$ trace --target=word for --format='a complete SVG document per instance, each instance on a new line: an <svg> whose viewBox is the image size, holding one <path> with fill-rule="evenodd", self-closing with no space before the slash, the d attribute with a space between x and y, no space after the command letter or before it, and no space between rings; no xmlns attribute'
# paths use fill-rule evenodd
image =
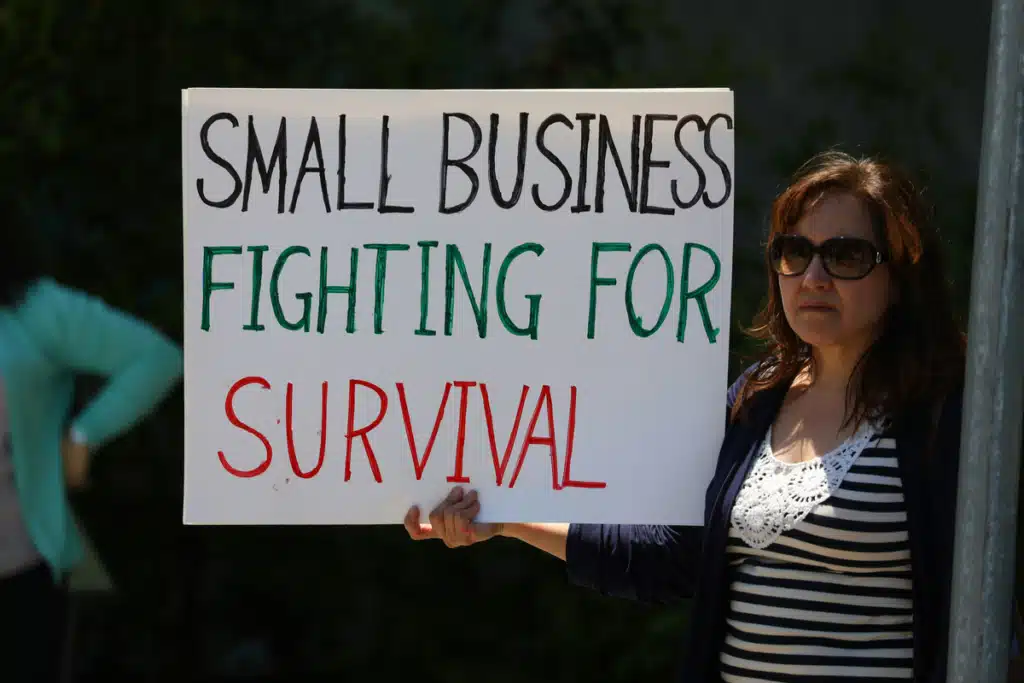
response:
<svg viewBox="0 0 1024 683"><path fill-rule="evenodd" d="M650 113L632 115L629 148L621 152L612 134L612 126L606 114L576 113L572 119L564 113L547 114L531 132L531 113L519 112L515 176L510 187L501 188L498 178L498 144L501 115L490 113L485 168L490 199L495 206L508 210L520 204L528 176L527 161L530 138L540 156L558 170L563 180L560 191L548 194L535 182L529 189L534 206L549 213L564 208L575 190L575 202L568 209L573 213L604 212L608 161L614 164L625 202L632 213L671 215L701 203L713 209L724 205L733 192L731 171L714 149L712 131L718 121L732 131L732 117L720 112L705 120L702 116ZM229 175L232 189L223 197L209 197L206 178L196 180L197 195L206 206L227 210L240 202L240 211L248 211L255 173L264 194L269 194L277 174L277 213L295 212L306 175L314 175L325 212L374 209L380 213L412 214L417 208L388 198L393 178L389 159L390 115L380 117L380 150L377 200L354 200L346 194L346 178L351 171L346 154L348 135L346 114L338 115L336 125L337 167L328 169L323 152L322 121L313 115L305 125L304 140L298 172L289 192L289 127L295 120L282 117L268 158L258 136L253 115L248 115L245 145L244 174L239 171L242 159L228 160L224 147L241 147L229 131L240 127L239 117L228 111L208 116L198 131L203 155ZM459 112L442 113L437 212L444 214L459 213L477 201L482 173L474 163L484 144L483 126L471 115ZM650 201L653 170L671 168L672 160L653 158L656 125L675 124L671 133L676 153L696 172L697 182L690 196L682 196L678 178L668 181L674 206L655 206ZM685 128L692 125L702 135L704 152L722 178L724 189L721 197L713 198L707 193L708 173L684 145L682 135ZM546 133L557 124L579 134L575 178L565 160L554 153L545 140ZM457 202L448 196L449 173L455 169L470 181L469 195ZM458 126L472 137L471 149L462 156L452 157L453 130ZM591 144L595 146L596 164L593 195L588 195ZM542 194L558 197L551 202L542 198ZM329 174L337 177L333 183L328 183ZM333 198L328 185L335 187Z"/></svg>
<svg viewBox="0 0 1024 683"><path fill-rule="evenodd" d="M470 484L471 480L464 470L466 426L470 389L477 388L482 402L496 485L502 486L514 448L530 390L529 386L523 385L515 418L500 459L487 384L470 381L452 381L445 384L431 432L419 454L423 440L414 435L404 383L395 384L405 434L411 455L413 473L417 481L421 480L433 449L453 389L460 391L454 470L446 479L450 483ZM571 470L576 424L577 387L571 386L566 425L566 447L561 469L556 444L555 420L550 386L544 384L540 389L508 486L514 488L530 446L546 446L549 454L553 490L572 488L598 489L607 487L606 482L573 480ZM344 482L352 478L353 444L359 439L374 480L383 484L383 476L369 437L370 433L382 424L391 404L388 394L378 385L364 380L350 379L348 385ZM223 451L218 451L219 462L228 473L239 478L257 477L267 471L273 461L273 448L266 435L239 419L233 401L238 392L249 387L271 390L271 384L261 376L249 376L236 381L227 392L224 411L231 425L257 438L265 448L266 458L255 468L244 470L232 466ZM299 478L311 479L321 471L327 452L329 383L325 380L321 386L321 420L319 434L319 450L316 464L306 471L300 465L294 444L293 425L293 383L287 382L285 393L285 429L288 457L292 472ZM355 420L358 388L367 389L375 395L378 405L377 414L368 424L357 426ZM547 435L536 435L536 429L542 413L547 423Z"/></svg>
<svg viewBox="0 0 1024 683"><path fill-rule="evenodd" d="M328 275L329 247L321 247L316 289L293 294L301 306L301 315L289 319L284 310L279 282L286 264L294 256L313 257L305 246L291 246L282 250L276 259L270 277L269 296L275 320L284 330L310 332L316 297L316 332L322 334L326 327L328 294L341 294L347 297L346 333L356 332L357 277L360 248L350 248L348 283L332 285ZM663 246L653 243L642 246L634 255L625 275L624 302L629 327L637 337L649 337L662 327L670 311L677 279L671 258ZM684 343L688 304L691 300L696 302L709 343L714 343L720 330L712 324L707 297L720 281L721 262L713 250L699 243L686 243L683 249L679 280L679 310L676 339ZM475 294L460 247L453 244L445 244L444 335L452 336L454 324L456 273L467 294L480 338L487 337L492 246L488 241L483 247L479 293ZM508 310L506 291L508 272L515 260L528 253L540 258L545 248L537 243L522 243L509 250L497 268L494 300L498 316L505 330L513 335L537 340L542 294L532 293L523 295L529 305L528 322L524 325L512 320ZM637 312L632 287L637 270L648 255L660 256L665 272L665 293L660 313L654 324L646 327ZM381 335L384 330L384 313L389 254L410 251L412 245L404 243L369 243L361 248L376 252L374 284L373 332ZM202 286L201 330L211 329L211 301L214 291L234 290L234 282L213 279L213 261L217 256L242 256L242 245L204 247ZM601 254L612 252L632 252L632 244L615 242L594 242L591 248L587 339L595 339L598 288L617 285L617 278L598 275ZM247 331L262 331L266 327L260 320L260 304L263 287L264 257L269 248L266 244L246 247L252 259L250 321L241 328ZM419 325L414 331L415 335L434 336L437 330L428 328L431 250L439 246L438 241L419 241L420 259ZM713 273L705 282L693 287L690 281L692 256L699 251L711 260Z"/></svg>

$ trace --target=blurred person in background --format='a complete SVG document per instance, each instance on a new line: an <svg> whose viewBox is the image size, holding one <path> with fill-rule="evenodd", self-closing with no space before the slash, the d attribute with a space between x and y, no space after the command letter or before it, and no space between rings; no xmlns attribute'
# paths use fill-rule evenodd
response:
<svg viewBox="0 0 1024 683"><path fill-rule="evenodd" d="M68 500L68 492L87 484L90 462L99 449L147 416L180 380L183 363L180 347L158 330L88 294L57 282L39 271L38 252L25 225L8 225L0 242L0 611L4 624L4 636L0 637L0 681L7 683L49 683L59 681L68 614L66 578L82 557L82 540ZM100 392L77 414L72 414L75 376L81 374L107 378Z"/></svg>

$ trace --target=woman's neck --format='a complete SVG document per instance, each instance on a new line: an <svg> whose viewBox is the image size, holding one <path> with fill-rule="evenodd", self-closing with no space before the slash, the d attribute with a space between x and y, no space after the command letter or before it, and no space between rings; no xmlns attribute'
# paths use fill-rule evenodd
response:
<svg viewBox="0 0 1024 683"><path fill-rule="evenodd" d="M816 389L845 394L850 384L851 379L864 352L862 348L851 349L847 347L817 347L812 349L813 373L809 378Z"/></svg>

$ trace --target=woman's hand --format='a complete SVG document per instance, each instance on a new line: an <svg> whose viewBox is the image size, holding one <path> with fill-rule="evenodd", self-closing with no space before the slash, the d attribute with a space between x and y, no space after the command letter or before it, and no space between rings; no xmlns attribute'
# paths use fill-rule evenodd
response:
<svg viewBox="0 0 1024 683"><path fill-rule="evenodd" d="M420 510L415 505L409 510L404 520L405 529L413 540L440 539L450 548L466 546L487 540L501 533L503 525L498 523L478 523L473 521L481 508L476 490L465 493L461 487L455 486L448 495L428 516L429 523L420 523Z"/></svg>
<svg viewBox="0 0 1024 683"><path fill-rule="evenodd" d="M72 490L83 489L88 482L89 458L89 452L87 444L75 440L66 435L62 444L62 453L65 481L68 488Z"/></svg>

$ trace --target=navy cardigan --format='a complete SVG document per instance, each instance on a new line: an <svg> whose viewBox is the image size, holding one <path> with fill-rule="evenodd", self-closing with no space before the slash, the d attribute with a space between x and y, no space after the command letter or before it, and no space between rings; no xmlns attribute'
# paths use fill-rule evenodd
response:
<svg viewBox="0 0 1024 683"><path fill-rule="evenodd" d="M729 597L726 549L729 520L735 498L758 452L758 446L779 410L786 391L783 387L755 393L745 417L728 423L712 480L707 488L703 527L640 525L572 524L567 541L566 562L570 582L610 595L655 604L671 604L691 598L690 625L679 682L684 683L719 683L718 660L726 628L725 621ZM958 387L943 403L937 425L933 406L918 406L894 421L911 543L914 610L914 683L941 683L945 682L963 387ZM730 411L749 369L728 389L727 404Z"/></svg>

